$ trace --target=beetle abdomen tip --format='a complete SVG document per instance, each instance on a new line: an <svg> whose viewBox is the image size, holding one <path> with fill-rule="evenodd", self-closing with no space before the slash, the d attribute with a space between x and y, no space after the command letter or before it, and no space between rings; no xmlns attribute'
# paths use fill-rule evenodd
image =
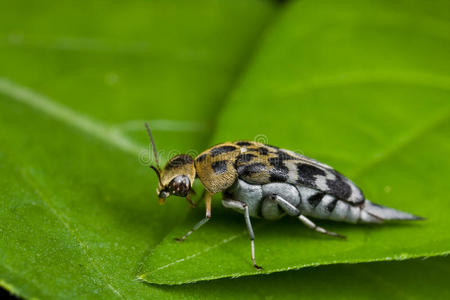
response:
<svg viewBox="0 0 450 300"><path fill-rule="evenodd" d="M365 200L363 210L369 214L384 221L385 219L386 221L393 220L391 221L398 220L425 220L425 218L412 214L395 209L377 204L373 203L368 200Z"/></svg>

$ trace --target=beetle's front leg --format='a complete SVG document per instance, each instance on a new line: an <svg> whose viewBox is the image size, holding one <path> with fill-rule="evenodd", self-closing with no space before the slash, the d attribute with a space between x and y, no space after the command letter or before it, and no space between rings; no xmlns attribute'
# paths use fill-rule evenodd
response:
<svg viewBox="0 0 450 300"><path fill-rule="evenodd" d="M178 241L181 242L185 240L186 238L203 225L208 222L211 216L211 201L213 194L207 191L206 190L205 196L206 216L199 222L188 232L182 237L180 238L174 238Z"/></svg>

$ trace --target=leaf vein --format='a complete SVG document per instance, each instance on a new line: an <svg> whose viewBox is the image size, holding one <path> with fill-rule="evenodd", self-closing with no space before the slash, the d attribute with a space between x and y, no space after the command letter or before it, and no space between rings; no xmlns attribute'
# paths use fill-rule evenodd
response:
<svg viewBox="0 0 450 300"><path fill-rule="evenodd" d="M435 116L424 126L420 128L410 132L404 136L397 142L393 144L385 150L379 153L375 156L367 163L353 172L353 178L360 177L364 173L371 169L382 162L388 159L406 147L410 145L420 138L424 136L434 129L438 127L443 123L448 120L450 115L450 111L447 106L442 112Z"/></svg>
<svg viewBox="0 0 450 300"><path fill-rule="evenodd" d="M179 263L185 261L189 260L196 257L201 254L208 252L213 249L219 247L232 241L246 234L247 232L248 231L243 231L238 234L233 235L213 245L195 253L167 264L159 267L151 271L147 272L144 273L138 276L139 279L144 280L146 276L147 276L158 271Z"/></svg>
<svg viewBox="0 0 450 300"><path fill-rule="evenodd" d="M92 119L56 102L51 99L28 88L14 83L6 79L0 77L0 92L10 97L19 102L30 106L56 119L64 122L74 127L116 147L127 153L137 155L142 151L143 147L129 139L120 132L116 130L111 130L108 126L104 125L99 122Z"/></svg>

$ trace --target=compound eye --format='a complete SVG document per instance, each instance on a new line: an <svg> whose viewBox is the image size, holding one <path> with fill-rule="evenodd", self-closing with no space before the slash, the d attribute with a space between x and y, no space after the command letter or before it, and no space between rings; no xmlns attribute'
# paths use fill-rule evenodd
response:
<svg viewBox="0 0 450 300"><path fill-rule="evenodd" d="M190 189L190 181L188 177L184 175L179 175L174 178L169 184L167 188L170 194L171 194L178 196L185 197L187 196Z"/></svg>

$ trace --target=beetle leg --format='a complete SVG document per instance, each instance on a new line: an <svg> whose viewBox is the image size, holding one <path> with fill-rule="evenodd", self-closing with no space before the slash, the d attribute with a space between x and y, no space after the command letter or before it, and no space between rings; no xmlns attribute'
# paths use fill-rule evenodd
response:
<svg viewBox="0 0 450 300"><path fill-rule="evenodd" d="M251 223L250 219L248 206L245 203L244 210L244 214L246 223L250 238L251 242L251 256L254 267L259 270L263 268L259 266L258 266L255 261L255 251L254 240L255 238Z"/></svg>
<svg viewBox="0 0 450 300"><path fill-rule="evenodd" d="M192 200L192 196L196 195L195 194L195 191L191 189L188 193L189 194L185 197L187 201L189 204L190 208L195 208L197 203L194 203Z"/></svg>
<svg viewBox="0 0 450 300"><path fill-rule="evenodd" d="M222 201L223 206L227 207L228 208L237 208L243 211L244 213L245 220L250 238L251 244L251 256L252 262L254 267L259 270L263 268L259 266L258 266L255 261L255 249L254 242L255 238L253 230L251 223L249 212L248 205L244 203L239 201L231 200L227 199Z"/></svg>
<svg viewBox="0 0 450 300"><path fill-rule="evenodd" d="M181 242L183 241L190 235L199 228L210 220L211 216L211 204L212 194L206 191L205 196L206 216L199 222L195 225L194 225L192 229L186 233L183 237L179 238L174 238L178 241Z"/></svg>
<svg viewBox="0 0 450 300"><path fill-rule="evenodd" d="M276 202L286 213L292 216L296 216L301 222L309 228L323 234L336 237L345 239L346 237L337 233L329 231L323 228L318 226L313 222L310 220L305 216L301 214L300 210L286 200L279 196L274 194L270 196L272 200Z"/></svg>

